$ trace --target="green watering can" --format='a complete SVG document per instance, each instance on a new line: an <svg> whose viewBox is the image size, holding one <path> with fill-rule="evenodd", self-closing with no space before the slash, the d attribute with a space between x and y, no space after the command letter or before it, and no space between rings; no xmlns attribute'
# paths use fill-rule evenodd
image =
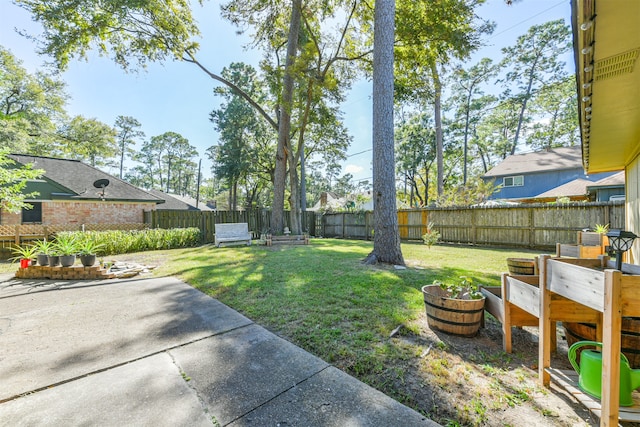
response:
<svg viewBox="0 0 640 427"><path fill-rule="evenodd" d="M579 375L579 387L586 393L596 398L601 399L602 361L602 354L600 350L593 350L589 349L583 350L580 354L580 367L576 361L576 351L580 348L586 346L593 346L602 347L602 343L591 341L580 341L575 343L569 348L568 355L570 361L573 367ZM640 386L640 370L632 370L625 355L621 353L620 368L620 406L632 406L634 403L632 397L632 391Z"/></svg>

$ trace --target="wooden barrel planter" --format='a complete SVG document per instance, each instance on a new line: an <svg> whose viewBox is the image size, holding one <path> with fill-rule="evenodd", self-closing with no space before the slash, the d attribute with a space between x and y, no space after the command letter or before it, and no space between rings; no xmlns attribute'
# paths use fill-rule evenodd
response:
<svg viewBox="0 0 640 427"><path fill-rule="evenodd" d="M485 297L478 299L458 299L450 298L448 292L437 285L428 285L422 287L428 323L430 328L451 334L467 337L474 337L478 332L484 312Z"/></svg>
<svg viewBox="0 0 640 427"><path fill-rule="evenodd" d="M508 269L510 274L515 275L535 275L535 259L517 258L507 258L507 263Z"/></svg>
<svg viewBox="0 0 640 427"><path fill-rule="evenodd" d="M632 368L636 369L640 368L640 318L634 317L622 317L621 350L628 359ZM563 322L563 326L568 346L570 346L576 342L581 341L598 341L596 338L596 324L583 323Z"/></svg>

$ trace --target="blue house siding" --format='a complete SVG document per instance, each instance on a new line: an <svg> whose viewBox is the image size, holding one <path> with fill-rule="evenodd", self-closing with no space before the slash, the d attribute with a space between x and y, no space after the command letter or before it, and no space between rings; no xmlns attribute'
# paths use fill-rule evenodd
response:
<svg viewBox="0 0 640 427"><path fill-rule="evenodd" d="M538 173L519 173L515 172L509 175L487 178L483 178L487 181L494 180L496 185L502 185L505 177L524 176L524 181L522 186L502 187L489 198L492 199L517 199L534 197L547 191L574 180L578 178L583 178L594 182L612 175L617 172L611 172L595 174L585 176L583 169L579 168L550 171L546 171Z"/></svg>

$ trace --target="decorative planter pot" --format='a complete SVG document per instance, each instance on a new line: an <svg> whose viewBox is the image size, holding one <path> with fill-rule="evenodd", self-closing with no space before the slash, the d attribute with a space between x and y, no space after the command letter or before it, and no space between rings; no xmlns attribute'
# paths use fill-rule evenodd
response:
<svg viewBox="0 0 640 427"><path fill-rule="evenodd" d="M507 262L509 273L513 275L534 275L535 271L535 259L517 258L507 258Z"/></svg>
<svg viewBox="0 0 640 427"><path fill-rule="evenodd" d="M64 256L60 256L60 262L63 268L64 267L70 267L74 265L76 260L76 255L62 255Z"/></svg>
<svg viewBox="0 0 640 427"><path fill-rule="evenodd" d="M437 285L428 285L422 287L428 323L430 328L451 334L468 337L472 337L476 335L479 329L484 312L485 297L478 299L459 299L451 298L449 293Z"/></svg>
<svg viewBox="0 0 640 427"><path fill-rule="evenodd" d="M24 258L20 260L20 268L28 268L31 264L31 260L27 258Z"/></svg>
<svg viewBox="0 0 640 427"><path fill-rule="evenodd" d="M41 266L47 266L48 264L48 255L44 254L38 254L37 257L37 264Z"/></svg>
<svg viewBox="0 0 640 427"><path fill-rule="evenodd" d="M80 255L80 260L83 266L86 267L90 267L94 265L96 261L96 256L95 254L93 255Z"/></svg>
<svg viewBox="0 0 640 427"><path fill-rule="evenodd" d="M48 256L48 265L51 267L59 266L60 262L59 256L50 256L52 255Z"/></svg>

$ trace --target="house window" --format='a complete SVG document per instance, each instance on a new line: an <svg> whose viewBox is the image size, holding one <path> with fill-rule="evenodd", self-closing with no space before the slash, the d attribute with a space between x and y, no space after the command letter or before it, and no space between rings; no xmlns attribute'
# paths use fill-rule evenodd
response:
<svg viewBox="0 0 640 427"><path fill-rule="evenodd" d="M29 202L32 207L31 209L22 208L22 224L29 223L42 223L42 202Z"/></svg>
<svg viewBox="0 0 640 427"><path fill-rule="evenodd" d="M503 185L504 187L508 187L523 186L524 184L524 177L522 176L514 176L510 177L504 177L503 180Z"/></svg>

